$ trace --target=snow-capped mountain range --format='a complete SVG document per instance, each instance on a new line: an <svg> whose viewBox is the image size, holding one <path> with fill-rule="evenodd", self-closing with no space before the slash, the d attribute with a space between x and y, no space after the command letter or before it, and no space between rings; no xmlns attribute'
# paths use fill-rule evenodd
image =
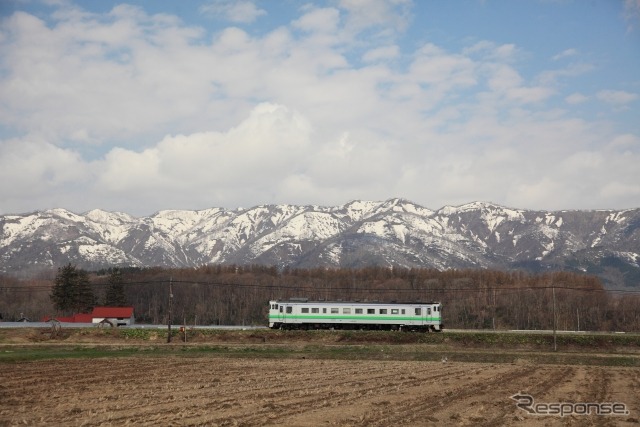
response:
<svg viewBox="0 0 640 427"><path fill-rule="evenodd" d="M336 207L282 205L264 205L246 209L166 210L147 217L135 217L122 213L94 210L78 215L61 208L24 214L0 216L0 273L24 275L70 263L86 269L120 266L192 267L208 264L258 264L307 268L312 267L361 267L373 265L445 269L466 268L523 269L533 271L564 269L599 274L609 287L640 286L640 209L550 212L514 209L483 202L476 202L458 206L447 206L435 211L403 199L391 199L383 202L355 201Z"/></svg>

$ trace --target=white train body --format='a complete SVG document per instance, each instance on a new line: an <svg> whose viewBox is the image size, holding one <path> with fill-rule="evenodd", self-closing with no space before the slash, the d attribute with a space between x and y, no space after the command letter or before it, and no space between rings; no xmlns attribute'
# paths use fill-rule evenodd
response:
<svg viewBox="0 0 640 427"><path fill-rule="evenodd" d="M439 331L443 329L441 304L437 302L419 303L398 303L322 301L292 300L271 300L269 304L269 327L275 329L368 329L393 330Z"/></svg>

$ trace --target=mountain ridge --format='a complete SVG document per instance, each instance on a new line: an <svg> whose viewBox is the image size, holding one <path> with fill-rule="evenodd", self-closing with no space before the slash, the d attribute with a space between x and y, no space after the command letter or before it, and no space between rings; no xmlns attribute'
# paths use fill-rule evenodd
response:
<svg viewBox="0 0 640 427"><path fill-rule="evenodd" d="M195 267L208 264L262 264L283 267L358 267L374 265L414 268L467 268L522 269L535 272L563 269L599 275L609 288L640 287L640 209L565 210L555 211L516 209L488 202L472 202L457 206L446 206L433 210L401 198L394 198L383 201L354 200L339 206L272 204L237 209L211 208L200 210L162 210L146 217L135 217L125 213L95 209L79 214L58 208L22 214L0 215L0 272L7 274L28 274L57 267L70 262L83 268L94 269L117 266L146 267Z"/></svg>

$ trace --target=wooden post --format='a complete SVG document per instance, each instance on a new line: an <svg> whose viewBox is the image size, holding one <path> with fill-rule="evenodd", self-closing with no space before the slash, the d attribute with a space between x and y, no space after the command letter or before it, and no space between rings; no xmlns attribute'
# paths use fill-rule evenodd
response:
<svg viewBox="0 0 640 427"><path fill-rule="evenodd" d="M171 334L172 312L172 300L173 296L172 291L172 278L170 278L169 287L169 300L168 321L168 330L167 343L171 343Z"/></svg>
<svg viewBox="0 0 640 427"><path fill-rule="evenodd" d="M556 322L557 317L556 314L556 307L555 290L555 286L554 284L552 288L553 304L553 334L554 352L557 351L556 330L557 329Z"/></svg>

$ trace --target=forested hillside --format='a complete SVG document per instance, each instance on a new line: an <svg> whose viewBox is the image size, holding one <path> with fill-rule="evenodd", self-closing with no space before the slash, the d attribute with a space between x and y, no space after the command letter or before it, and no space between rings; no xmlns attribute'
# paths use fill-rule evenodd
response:
<svg viewBox="0 0 640 427"><path fill-rule="evenodd" d="M439 301L443 303L445 324L448 328L520 329L553 329L553 301L555 296L558 329L567 330L593 330L640 331L640 294L605 291L598 278L574 273L554 273L535 275L522 272L507 272L488 270L467 270L395 269L376 267L357 269L278 269L261 266L219 266L190 269L131 269L120 272L126 303L134 306L138 323L167 323L169 316L169 289L172 289L172 323L231 325L266 325L267 300L302 297L311 299L377 301ZM6 322L26 317L33 321L48 315L57 315L50 297L55 277L26 281L5 277L0 279L0 312ZM102 271L89 274L97 304L104 304L112 271Z"/></svg>

